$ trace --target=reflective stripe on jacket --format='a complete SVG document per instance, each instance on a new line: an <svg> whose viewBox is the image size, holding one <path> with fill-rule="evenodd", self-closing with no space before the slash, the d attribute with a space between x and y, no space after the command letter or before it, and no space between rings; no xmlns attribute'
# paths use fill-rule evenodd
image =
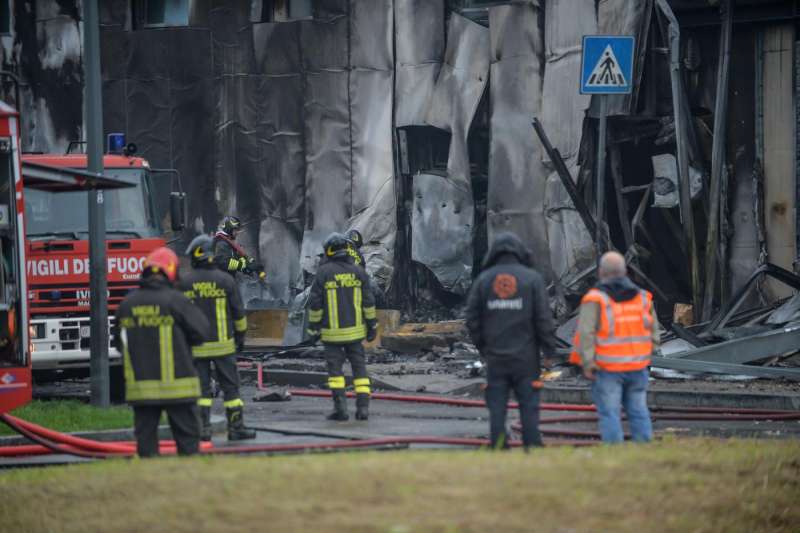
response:
<svg viewBox="0 0 800 533"><path fill-rule="evenodd" d="M609 297L605 292L592 288L583 298L581 304L596 303L599 309L599 327L596 333L595 348L595 362L600 369L611 372L626 372L640 370L647 367L650 363L653 347L652 334L654 325L652 319L652 296L649 292L642 290L632 299L618 302ZM576 332L569 361L574 364L582 365L582 361L578 351L580 333Z"/></svg>
<svg viewBox="0 0 800 533"><path fill-rule="evenodd" d="M243 341L247 326L247 321L242 300L237 285L232 277L217 269L211 264L198 266L180 279L179 289L201 310L208 321L210 330L207 342L193 348L192 352L195 358L225 357L236 353L237 344Z"/></svg>
<svg viewBox="0 0 800 533"><path fill-rule="evenodd" d="M123 354L126 400L132 404L160 404L193 400L200 395L200 387L191 352L191 346L200 344L206 340L205 333L208 329L207 318L182 294L165 281L156 278L143 280L142 288L131 293L120 305L117 311L114 332L115 345Z"/></svg>
<svg viewBox="0 0 800 533"><path fill-rule="evenodd" d="M330 259L319 266L309 297L309 328L320 333L322 342L334 344L347 344L361 341L366 338L368 329L376 327L376 313L375 302L369 279L364 269L352 263L346 254L342 257Z"/></svg>

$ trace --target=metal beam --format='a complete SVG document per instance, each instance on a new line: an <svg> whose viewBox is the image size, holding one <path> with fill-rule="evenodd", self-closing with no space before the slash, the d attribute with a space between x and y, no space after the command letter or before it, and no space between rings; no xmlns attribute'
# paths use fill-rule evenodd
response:
<svg viewBox="0 0 800 533"><path fill-rule="evenodd" d="M717 80L712 153L712 165L710 189L710 204L708 218L708 226L706 242L705 277L704 293L701 320L707 320L711 318L715 294L718 251L718 238L721 185L721 178L725 161L728 90L732 28L733 4L731 0L723 0L720 6L720 10L723 23L720 34L720 44Z"/></svg>
<svg viewBox="0 0 800 533"><path fill-rule="evenodd" d="M739 364L746 363L791 353L800 349L800 326L793 326L763 333L706 346L688 351L671 354L670 358L688 359L707 362L715 362L731 364Z"/></svg>
<svg viewBox="0 0 800 533"><path fill-rule="evenodd" d="M695 234L693 208L691 198L689 168L689 156L686 136L689 124L685 123L687 118L683 111L685 93L681 74L680 27L669 5L667 0L656 0L658 7L668 21L671 89L673 101L676 149L678 162L680 209L684 232L689 258L689 268L693 307L698 310L702 307L699 264Z"/></svg>
<svg viewBox="0 0 800 533"><path fill-rule="evenodd" d="M768 367L723 363L700 361L688 359L677 359L661 357L652 357L651 367L663 368L689 372L700 372L731 375L745 375L763 378L782 378L796 381L800 381L800 369L795 369Z"/></svg>

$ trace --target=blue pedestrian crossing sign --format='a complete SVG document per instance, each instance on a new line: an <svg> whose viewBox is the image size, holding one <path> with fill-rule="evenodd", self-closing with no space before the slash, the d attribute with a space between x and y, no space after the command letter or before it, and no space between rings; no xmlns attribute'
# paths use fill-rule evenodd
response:
<svg viewBox="0 0 800 533"><path fill-rule="evenodd" d="M588 35L583 37L583 45L580 94L629 94L632 89L634 42L633 36L612 36Z"/></svg>

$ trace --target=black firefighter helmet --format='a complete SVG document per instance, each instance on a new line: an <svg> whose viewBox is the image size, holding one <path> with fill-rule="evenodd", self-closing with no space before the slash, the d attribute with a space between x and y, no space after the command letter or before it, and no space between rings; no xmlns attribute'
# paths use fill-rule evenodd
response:
<svg viewBox="0 0 800 533"><path fill-rule="evenodd" d="M219 231L226 234L231 238L235 238L236 234L242 225L240 219L235 216L225 216L221 222L219 226Z"/></svg>
<svg viewBox="0 0 800 533"><path fill-rule="evenodd" d="M212 238L206 235L199 235L192 240L185 252L185 255L189 256L193 265L204 263L210 263L213 259L213 252L214 242Z"/></svg>
<svg viewBox="0 0 800 533"><path fill-rule="evenodd" d="M330 258L347 257L348 255L348 249L351 245L346 236L340 233L333 233L327 237L323 244L324 253L326 257Z"/></svg>
<svg viewBox="0 0 800 533"><path fill-rule="evenodd" d="M347 232L346 237L353 245L358 251L363 245L363 236L357 229L352 229Z"/></svg>

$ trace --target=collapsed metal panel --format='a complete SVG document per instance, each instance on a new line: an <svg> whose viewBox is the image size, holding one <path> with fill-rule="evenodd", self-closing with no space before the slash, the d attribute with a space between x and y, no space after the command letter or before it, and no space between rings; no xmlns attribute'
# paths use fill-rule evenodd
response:
<svg viewBox="0 0 800 533"><path fill-rule="evenodd" d="M456 293L464 294L471 284L472 256L472 231L474 216L474 202L471 192L459 187L446 175L432 172L416 174L413 179L412 248L413 259L427 266L444 287Z"/></svg>
<svg viewBox="0 0 800 533"><path fill-rule="evenodd" d="M445 48L444 21L444 0L394 0L395 16L396 78L395 111L395 127L426 125L425 116L441 66Z"/></svg>
<svg viewBox="0 0 800 533"><path fill-rule="evenodd" d="M448 27L448 44L444 60L427 113L426 123L451 133L447 170L447 185L441 185L440 192L447 193L450 188L451 193L442 199L450 199L460 206L459 219L466 222L455 225L452 230L427 233L417 231L412 222L412 259L425 265L432 270L445 289L458 293L466 292L473 264L471 243L474 211L467 139L471 123L487 83L489 67L489 31L485 28L453 12ZM469 246L460 246L465 241L471 242ZM421 251L428 250L429 254Z"/></svg>
<svg viewBox="0 0 800 533"><path fill-rule="evenodd" d="M393 23L393 0L351 0L351 9L350 80L349 78L352 164L352 181L351 218L347 226L361 231L365 244L362 249L368 271L376 282L385 287L392 279L396 233L396 197L395 193L392 124L394 67L394 57L392 31Z"/></svg>
<svg viewBox="0 0 800 533"><path fill-rule="evenodd" d="M542 162L543 150L540 143L535 141L530 119L540 114L542 91L542 61L543 41L539 25L540 9L532 4L515 4L490 8L491 56L491 132L487 216L490 242L493 234L502 231L514 231L533 253L534 265L546 278L551 278L551 267L544 213L545 188L547 172Z"/></svg>

